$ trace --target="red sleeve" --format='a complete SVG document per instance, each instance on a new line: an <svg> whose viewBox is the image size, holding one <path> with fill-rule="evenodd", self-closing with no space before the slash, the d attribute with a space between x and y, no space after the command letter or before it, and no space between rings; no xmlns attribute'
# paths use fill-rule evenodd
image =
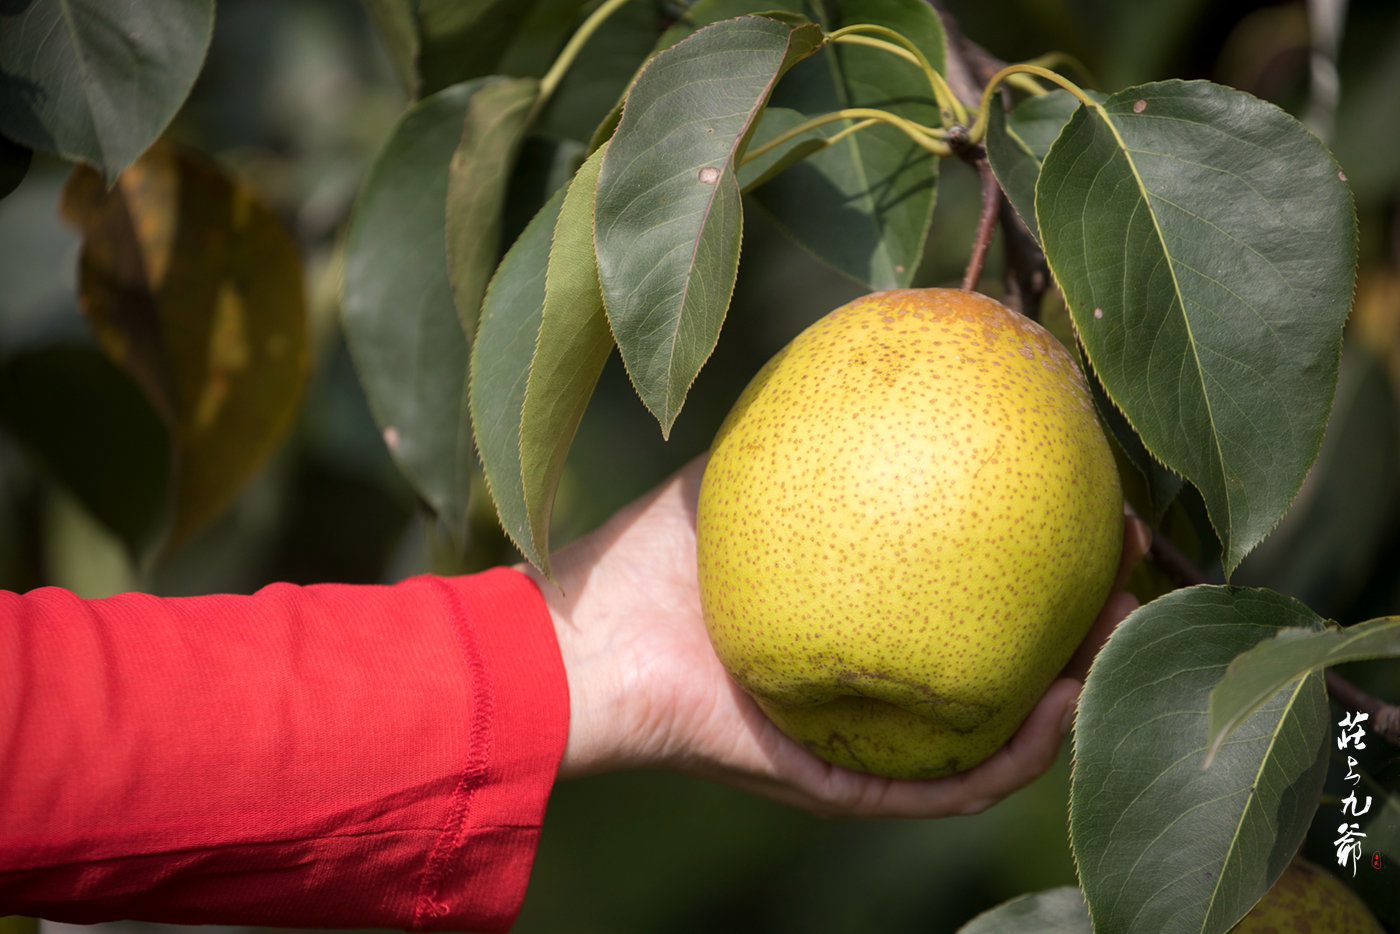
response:
<svg viewBox="0 0 1400 934"><path fill-rule="evenodd" d="M544 811L567 735L568 693L556 638L542 597L527 576L501 569L465 578L419 577L393 586L273 585L253 595L165 599L134 593L89 602L52 587L21 595L0 592L0 916L14 912L79 923L113 919L322 927L506 930L522 902Z"/></svg>

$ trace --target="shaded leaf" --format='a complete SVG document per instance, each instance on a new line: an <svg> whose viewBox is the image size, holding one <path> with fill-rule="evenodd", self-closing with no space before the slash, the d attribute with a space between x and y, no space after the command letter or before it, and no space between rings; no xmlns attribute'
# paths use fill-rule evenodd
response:
<svg viewBox="0 0 1400 934"><path fill-rule="evenodd" d="M1109 398L1096 372L1087 364L1083 369L1101 421L1109 430L1111 436L1129 462L1143 479L1146 496L1146 517L1156 528L1160 526L1170 505L1182 488L1183 481L1180 476L1164 466L1147 449L1124 415Z"/></svg>
<svg viewBox="0 0 1400 934"><path fill-rule="evenodd" d="M464 540L473 463L472 440L467 403L467 369L471 347L455 310L447 270L445 215L449 163L458 145L468 104L485 82L475 81L453 86L424 99L405 113L371 168L352 215L346 247L343 314L346 336L362 385L396 464L460 545Z"/></svg>
<svg viewBox="0 0 1400 934"><path fill-rule="evenodd" d="M32 151L27 148L0 136L0 198L4 198L16 189L23 180L32 160Z"/></svg>
<svg viewBox="0 0 1400 934"><path fill-rule="evenodd" d="M1172 592L1133 612L1114 633L1091 667L1075 721L1070 826L1073 852L1096 930L1161 934L1190 931L1211 934L1227 931L1278 878L1305 836L1325 779L1329 711L1321 676L1308 676L1278 692L1241 726L1210 768L1205 770L1207 706L1210 691L1234 656L1284 628L1305 624L1314 614L1297 602L1268 591L1202 586Z"/></svg>
<svg viewBox="0 0 1400 934"><path fill-rule="evenodd" d="M493 78L485 81L469 99L460 141L449 162L447 193L446 230L449 279L458 316L468 336L475 334L481 304L501 250L501 217L512 172L538 90L538 81L532 78Z"/></svg>
<svg viewBox="0 0 1400 934"><path fill-rule="evenodd" d="M1035 188L1043 161L1053 143L1079 106L1078 100L1066 90L1054 90L1042 96L1028 98L1018 104L1008 113L994 102L990 112L985 145L990 165L1008 199L1033 235L1039 238L1035 212ZM1087 96L1101 102L1107 96L1089 90Z"/></svg>
<svg viewBox="0 0 1400 934"><path fill-rule="evenodd" d="M734 163L777 79L794 63L819 48L824 37L816 26L793 27L770 18L750 16L711 25L652 58L629 92L621 121L602 163L596 201L595 236L600 277L609 321L633 384L667 436L695 376L715 346L737 273L743 214Z"/></svg>
<svg viewBox="0 0 1400 934"><path fill-rule="evenodd" d="M881 125L865 128L802 161L755 189L755 198L796 241L832 267L871 289L910 286L922 257L936 199L939 158L918 146L896 128ZM939 125L939 113L926 77L918 66L879 49L839 43L826 46L819 54L797 65L773 95L773 104L809 117L851 107L879 108L922 125ZM828 31L859 22L887 26L912 40L939 73L944 70L945 40L939 16L925 0L870 0L864 3L839 5L840 15L818 19ZM847 124L833 122L808 135L832 136ZM766 138L767 111L754 138Z"/></svg>
<svg viewBox="0 0 1400 934"><path fill-rule="evenodd" d="M0 132L29 147L80 160L98 169L109 184L159 137L189 93L202 66L212 35L215 0L30 0L25 3L0 5Z"/></svg>
<svg viewBox="0 0 1400 934"><path fill-rule="evenodd" d="M1376 568L1391 570L1382 548L1400 513L1400 413L1386 367L1360 342L1349 341L1344 353L1335 400L1320 452L1290 511L1274 532L1239 566L1234 579L1239 584L1271 587L1299 599L1327 617L1343 615Z"/></svg>
<svg viewBox="0 0 1400 934"><path fill-rule="evenodd" d="M599 150L585 162L568 188L549 202L509 251L489 291L473 362L472 403L484 467L503 526L526 558L549 575L549 525L553 501L569 447L613 343L603 309L593 250L593 197L604 150Z"/></svg>
<svg viewBox="0 0 1400 934"><path fill-rule="evenodd" d="M765 152L753 155L764 144L804 122L807 118L797 111L769 104L764 110L759 124L749 145L745 160L737 172L743 193L748 194L774 177L829 146L828 137L818 132L807 133L787 146L779 146Z"/></svg>
<svg viewBox="0 0 1400 934"><path fill-rule="evenodd" d="M293 423L309 369L306 306L298 246L276 215L247 187L198 155L160 143L124 172L111 192L94 172L82 167L74 172L63 195L63 214L84 233L80 267L80 303L106 354L136 380L169 427L175 451L172 521L166 548L172 548L221 512L267 458Z"/></svg>
<svg viewBox="0 0 1400 934"><path fill-rule="evenodd" d="M513 37L536 4L536 0L477 0L467 3L456 0L366 0L398 76L412 97L426 96L456 83L493 72Z"/></svg>
<svg viewBox="0 0 1400 934"><path fill-rule="evenodd" d="M1400 658L1400 617L1386 617L1343 628L1332 625L1321 629L1321 620L1315 617L1311 626L1284 630L1244 652L1233 660L1210 695L1209 739L1212 756L1243 720L1284 685L1321 669L1350 662L1381 658Z"/></svg>
<svg viewBox="0 0 1400 934"><path fill-rule="evenodd" d="M1021 934L1032 931L1042 934L1092 934L1092 928L1083 895L1077 887L1067 886L1020 896L979 915L957 930L957 934Z"/></svg>
<svg viewBox="0 0 1400 934"><path fill-rule="evenodd" d="M792 239L837 270L872 289L909 286L918 268L935 202L939 160L890 126L870 126L827 147L824 141L850 124L839 121L817 128L782 146L757 165L747 165L740 171L741 184ZM774 92L770 106L762 114L749 147L754 149L810 118L851 107L880 108L918 123L937 124L940 116L921 68L884 50L832 43L799 64ZM696 5L669 36L674 37L701 24L747 13L805 15L829 31L857 23L889 26L914 42L938 72L944 69L945 39L938 15L925 0L883 0L831 6L791 0L780 3L757 0L707 0Z"/></svg>
<svg viewBox="0 0 1400 934"><path fill-rule="evenodd" d="M547 136L572 139L588 143L614 106L619 106L631 82L647 59L653 54L661 27L660 13L654 3L630 2L615 10L597 29L587 41L542 110L536 131ZM601 136L604 141L612 134L608 131Z"/></svg>
<svg viewBox="0 0 1400 934"><path fill-rule="evenodd" d="M92 515L120 539L135 563L157 542L166 524L171 462L170 437L161 419L133 381L97 350L78 346L56 346L14 356L0 365L0 422L9 436L22 442L38 461L83 504Z"/></svg>
<svg viewBox="0 0 1400 934"><path fill-rule="evenodd" d="M1037 187L1036 211L1043 244L1089 357L1109 395L1154 454L1200 489L1222 543L1226 574L1276 525L1296 494L1319 448L1335 385L1343 324L1350 306L1356 245L1355 217L1348 190L1327 150L1287 113L1243 93L1204 82L1173 81L1127 89L1091 108L1081 106L1047 154Z"/></svg>

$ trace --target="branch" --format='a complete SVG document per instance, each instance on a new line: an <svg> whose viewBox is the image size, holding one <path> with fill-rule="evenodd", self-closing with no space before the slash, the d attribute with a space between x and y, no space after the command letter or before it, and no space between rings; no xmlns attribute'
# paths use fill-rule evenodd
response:
<svg viewBox="0 0 1400 934"><path fill-rule="evenodd" d="M1400 707L1378 699L1350 682L1332 669L1326 669L1325 674L1328 692L1332 699L1345 708L1366 713L1371 717L1372 731L1394 746L1400 747ZM1147 556L1179 587L1208 583L1206 576L1195 563L1183 553L1165 535L1153 535L1153 541Z"/></svg>
<svg viewBox="0 0 1400 934"><path fill-rule="evenodd" d="M981 212L976 235L962 284L964 291L974 291L980 278L986 256L997 227L1002 199L1002 191L980 146L975 148L976 152L958 153L976 169L981 180L982 200Z"/></svg>

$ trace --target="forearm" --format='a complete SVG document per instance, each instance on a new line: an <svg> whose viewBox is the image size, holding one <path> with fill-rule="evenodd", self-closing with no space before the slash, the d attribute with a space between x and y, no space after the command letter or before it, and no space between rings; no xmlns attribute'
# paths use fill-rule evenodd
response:
<svg viewBox="0 0 1400 934"><path fill-rule="evenodd" d="M567 727L567 691L549 616L533 584L511 570L470 579L419 578L393 587L273 586L251 596L162 599L137 594L86 602L56 589L0 597L0 909L82 922L114 918L328 927L497 928L509 925L519 904Z"/></svg>

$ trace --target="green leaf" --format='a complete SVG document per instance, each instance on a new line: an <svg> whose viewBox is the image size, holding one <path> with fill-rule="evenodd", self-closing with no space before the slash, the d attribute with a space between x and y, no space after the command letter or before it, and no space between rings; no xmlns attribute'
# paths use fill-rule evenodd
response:
<svg viewBox="0 0 1400 934"><path fill-rule="evenodd" d="M467 403L467 369L471 346L456 313L447 273L445 215L449 163L458 144L468 104L486 83L480 80L456 85L426 98L405 113L371 168L353 210L346 247L343 319L348 344L371 409L398 467L459 543L464 542L473 463L472 438Z"/></svg>
<svg viewBox="0 0 1400 934"><path fill-rule="evenodd" d="M614 343L604 309L594 250L594 194L605 149L600 149L584 163L565 195L549 253L544 309L529 374L521 417L521 454L525 499L533 538L542 559L541 570L549 574L548 531L553 502L570 446Z"/></svg>
<svg viewBox="0 0 1400 934"><path fill-rule="evenodd" d="M1101 422L1109 429L1111 436L1129 462L1143 478L1146 497L1146 519L1155 526L1160 526L1170 505L1180 491L1184 481L1180 476L1164 466L1147 449L1124 415L1109 398L1097 374L1090 366L1084 365L1083 369Z"/></svg>
<svg viewBox="0 0 1400 934"><path fill-rule="evenodd" d="M501 250L501 218L512 173L540 83L532 78L492 78L483 83L468 103L460 140L449 164L447 192L446 225L448 272L458 316L469 336L475 333L481 304Z"/></svg>
<svg viewBox="0 0 1400 934"><path fill-rule="evenodd" d="M153 147L123 173L110 191L95 172L81 167L74 172L63 194L63 214L84 233L79 280L81 305L105 353L137 382L166 422L174 443L172 522L165 548L168 552L222 512L275 449L294 422L310 368L307 312L299 245L276 214L249 187L195 153L162 143Z"/></svg>
<svg viewBox="0 0 1400 934"><path fill-rule="evenodd" d="M504 528L526 558L542 568L547 557L536 544L522 471L522 415L530 372L546 301L548 260L552 240L568 189L562 188L539 211L505 255L492 281L483 305L480 326L472 351L470 407L476 440L489 488Z"/></svg>
<svg viewBox="0 0 1400 934"><path fill-rule="evenodd" d="M584 163L564 194L555 196L512 246L487 295L473 366L472 403L485 471L503 526L524 556L546 573L550 573L548 538L552 504L570 445L613 344L603 309L593 249L593 197L604 150L599 150Z"/></svg>
<svg viewBox="0 0 1400 934"><path fill-rule="evenodd" d="M17 355L0 364L0 422L9 436L16 439L104 525L120 539L135 564L158 542L167 521L171 455L170 437L161 419L134 382L99 351L86 347L59 345Z"/></svg>
<svg viewBox="0 0 1400 934"><path fill-rule="evenodd" d="M1053 143L1079 106L1079 100L1066 90L1054 90L1042 96L1027 98L1008 112L994 103L991 109L985 143L989 163L1007 197L1030 231L1039 239L1035 210L1035 188L1044 159ZM1085 92L1090 98L1101 102L1107 96L1094 92Z"/></svg>
<svg viewBox="0 0 1400 934"><path fill-rule="evenodd" d="M1120 625L1092 665L1075 724L1070 823L1072 849L1096 931L1217 934L1228 930L1276 880L1303 840L1320 795L1325 774L1329 713L1321 676L1312 675L1285 687L1244 722L1210 769L1204 769L1208 694L1234 656L1285 628L1305 624L1314 616L1305 606L1269 591L1200 586L1173 592L1135 611Z"/></svg>
<svg viewBox="0 0 1400 934"><path fill-rule="evenodd" d="M1386 557L1385 544L1394 527L1400 500L1400 409L1384 362L1360 341L1351 340L1346 344L1333 408L1318 458L1289 512L1277 528L1238 568L1233 580L1243 585L1267 586L1293 596L1327 616L1344 616L1378 567L1389 573L1394 559Z"/></svg>
<svg viewBox="0 0 1400 934"><path fill-rule="evenodd" d="M888 125L868 127L828 147L824 141L849 124L840 121L813 130L740 170L741 184L789 236L828 265L872 289L909 286L918 269L936 198L939 160ZM774 92L770 107L764 110L749 148L755 148L810 118L851 107L881 108L918 123L937 124L940 118L926 77L918 66L880 49L835 43L798 64ZM915 42L937 71L944 70L945 38L937 12L923 0L869 0L863 3L828 6L793 0L765 3L760 0L707 0L696 5L669 35L674 37L698 24L779 7L787 15L808 15L829 31L858 22L888 26Z"/></svg>
<svg viewBox="0 0 1400 934"><path fill-rule="evenodd" d="M1032 931L1038 934L1092 934L1093 930L1081 890L1072 885L1020 896L979 915L957 930L957 934L1021 934Z"/></svg>
<svg viewBox="0 0 1400 934"><path fill-rule="evenodd" d="M412 97L425 96L462 81L486 75L495 70L510 42L538 0L375 0L366 0L399 78Z"/></svg>
<svg viewBox="0 0 1400 934"><path fill-rule="evenodd" d="M31 0L25 3L0 5L0 133L31 148L85 162L99 170L109 184L160 136L188 95L201 68L212 37L215 0Z"/></svg>
<svg viewBox="0 0 1400 934"><path fill-rule="evenodd" d="M1284 685L1313 672L1344 663L1379 658L1400 658L1400 617L1386 617L1343 628L1332 625L1321 629L1321 620L1316 618L1311 626L1286 630L1240 654L1229 666L1210 695L1209 740L1211 757L1241 722Z"/></svg>
<svg viewBox="0 0 1400 934"><path fill-rule="evenodd" d="M652 58L629 91L621 122L603 161L597 190L595 228L597 259L608 318L633 384L667 436L692 382L715 346L736 278L743 217L735 161L777 79L796 61L818 49L824 38L816 25L793 27L773 19L750 16L711 25Z"/></svg>
<svg viewBox="0 0 1400 934"><path fill-rule="evenodd" d="M0 198L4 198L15 190L24 179L32 160L32 152L29 148L19 145L0 135Z"/></svg>
<svg viewBox="0 0 1400 934"><path fill-rule="evenodd" d="M579 50L578 55L541 111L536 132L546 136L572 139L587 143L612 109L620 103L636 73L655 50L659 27L659 18L654 3L628 2L610 14ZM603 140L612 134L604 132Z"/></svg>
<svg viewBox="0 0 1400 934"><path fill-rule="evenodd" d="M909 287L918 269L935 204L940 160L893 127L881 125L865 128L826 148L755 189L755 198L790 236L824 262L870 289ZM835 42L799 65L774 93L773 104L810 118L848 107L880 108L920 124L937 125L940 119L927 78L918 66L883 50ZM840 15L819 20L828 31L858 22L890 27L914 42L938 72L944 71L945 38L937 12L924 0L870 0L840 5ZM832 122L806 136L832 136L847 124ZM755 142L768 138L767 111L755 135Z"/></svg>
<svg viewBox="0 0 1400 934"><path fill-rule="evenodd" d="M1064 293L1083 344L1109 395L1155 455L1199 488L1222 543L1227 576L1287 511L1318 451L1336 382L1343 323L1350 309L1357 231L1350 195L1334 161L1317 139L1283 111L1241 92L1204 82L1171 81L1128 89L1077 111L1046 156L1036 191L1037 219L1047 259Z"/></svg>
<svg viewBox="0 0 1400 934"><path fill-rule="evenodd" d="M760 121L748 146L745 161L739 168L738 175L742 192L748 194L782 172L791 168L816 153L829 147L829 138L818 132L810 132L788 144L754 155L755 151L767 142L796 127L808 118L794 110L770 104L764 110Z"/></svg>

